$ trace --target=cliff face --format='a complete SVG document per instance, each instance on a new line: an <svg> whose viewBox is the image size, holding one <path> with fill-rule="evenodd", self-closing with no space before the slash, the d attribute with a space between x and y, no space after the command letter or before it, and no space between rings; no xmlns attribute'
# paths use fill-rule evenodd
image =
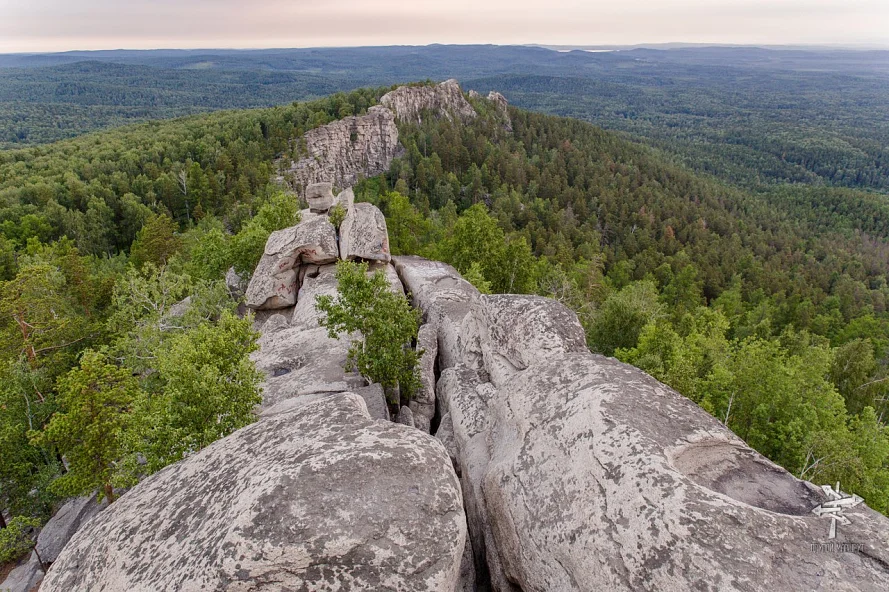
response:
<svg viewBox="0 0 889 592"><path fill-rule="evenodd" d="M391 163L398 153L398 133L393 112L381 105L369 108L366 115L349 117L308 131L304 137L307 155L296 162L288 172L292 173L298 189L304 189L312 183L328 182L339 187L351 186L360 178L377 175L388 170Z"/></svg>
<svg viewBox="0 0 889 592"><path fill-rule="evenodd" d="M389 257L385 223L373 205L356 203L348 208L354 222L331 244L325 212L305 212L301 225L273 234L247 291L262 335L254 360L267 376L259 421L145 480L86 525L64 549L43 583L43 592L90 590L358 590L515 591L885 590L889 575L889 520L861 504L844 506L836 542L857 544L851 553L817 553L813 546L827 541L831 519L811 511L832 498L824 489L799 480L761 456L694 403L635 368L589 352L575 314L555 301L529 295L482 295L450 266L416 257ZM320 325L315 296L336 293L335 258L363 258L387 275L394 292L408 294L424 318L419 334L421 390L392 418L381 388L344 369L349 339L331 339Z"/></svg>
<svg viewBox="0 0 889 592"><path fill-rule="evenodd" d="M474 118L478 115L464 96L457 81L452 79L433 86L419 86L401 87L384 95L380 101L382 105L392 110L398 120L405 121L421 122L423 113L426 112L452 120L456 119L466 121Z"/></svg>
<svg viewBox="0 0 889 592"><path fill-rule="evenodd" d="M478 115L465 98L456 80L449 80L433 87L401 87L384 95L378 105L370 108L366 115L349 117L308 131L301 140L306 153L286 171L292 178L296 190L303 193L310 184L327 182L339 187L351 186L360 179L377 175L389 170L392 160L399 155L398 132L395 119L403 121L420 121L423 113L433 113L451 120L467 121ZM505 98L501 104L505 110Z"/></svg>

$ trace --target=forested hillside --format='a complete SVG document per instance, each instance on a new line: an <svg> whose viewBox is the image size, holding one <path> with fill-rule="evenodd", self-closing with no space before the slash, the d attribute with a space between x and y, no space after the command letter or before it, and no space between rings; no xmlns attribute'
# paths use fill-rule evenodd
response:
<svg viewBox="0 0 889 592"><path fill-rule="evenodd" d="M634 49L611 52L557 51L536 47L482 46L430 46L229 51L222 50L74 52L60 54L0 56L0 148L47 142L129 122L220 109L277 105L370 85L389 85L413 80L454 78L479 91L501 90L519 107L586 120L658 148L675 161L734 184L757 186L788 182L889 190L889 52L705 47L666 50Z"/></svg>
<svg viewBox="0 0 889 592"><path fill-rule="evenodd" d="M579 313L591 349L635 364L700 404L759 450L798 476L820 483L840 481L881 512L889 512L889 432L886 427L889 347L887 202L883 196L842 188L791 186L764 195L696 175L649 150L585 122L511 109L509 122L487 99L472 99L480 117L463 126L426 116L423 124L399 126L406 153L385 175L360 182L356 198L377 203L386 214L393 253L418 253L451 263L482 291L538 293L558 299ZM309 129L376 104L385 88L274 108L211 114L137 125L47 145L0 152L0 334L3 343L0 375L0 504L13 515L45 517L59 497L100 488L107 495L249 422L259 379L247 356L256 343L249 320L237 319L223 277L231 265L243 275L252 272L270 232L296 223L299 205L272 181L300 147L293 140ZM191 294L190 307L173 306Z"/></svg>
<svg viewBox="0 0 889 592"><path fill-rule="evenodd" d="M247 357L256 348L251 319L234 316L235 303L223 278L230 265L245 275L253 271L271 231L294 225L299 219L299 202L272 185L275 158L303 131L375 104L382 91L369 90L309 103L259 111L231 112L136 126L26 150L0 152L0 458L0 508L13 516L46 518L59 499L96 490L113 500L115 487L126 486L252 421L261 376Z"/></svg>

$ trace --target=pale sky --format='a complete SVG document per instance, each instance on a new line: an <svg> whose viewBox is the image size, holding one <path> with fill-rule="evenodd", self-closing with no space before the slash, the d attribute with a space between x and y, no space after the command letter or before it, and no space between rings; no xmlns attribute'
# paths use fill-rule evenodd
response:
<svg viewBox="0 0 889 592"><path fill-rule="evenodd" d="M0 52L15 52L131 48L250 48L385 45L418 45L434 43L484 43L505 44L596 45L676 42L750 44L832 44L889 46L889 0L362 0L0 0Z"/></svg>

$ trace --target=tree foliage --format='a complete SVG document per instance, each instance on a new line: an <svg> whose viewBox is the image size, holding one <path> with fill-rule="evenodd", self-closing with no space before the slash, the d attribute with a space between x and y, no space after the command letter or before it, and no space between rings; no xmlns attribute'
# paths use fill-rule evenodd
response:
<svg viewBox="0 0 889 592"><path fill-rule="evenodd" d="M63 411L55 414L42 432L35 434L38 440L51 442L67 460L69 469L53 483L52 488L62 496L84 495L98 488L101 497L107 498L109 503L114 501L116 463L123 455L123 433L127 429L132 405L139 392L138 383L129 369L120 367L110 362L105 354L88 349L82 354L79 366L60 378L58 388L58 402Z"/></svg>
<svg viewBox="0 0 889 592"><path fill-rule="evenodd" d="M342 261L337 264L338 293L336 297L321 295L316 297L316 308L324 314L319 323L328 329L329 337L334 338L341 334L354 335L349 352L349 360L363 376L373 383L380 383L391 395L397 387L402 398L408 401L418 386L417 365L420 354L412 346L417 336L419 325L419 311L411 307L404 295L393 292L386 275L380 269L369 274L367 264Z"/></svg>
<svg viewBox="0 0 889 592"><path fill-rule="evenodd" d="M35 519L21 516L17 516L9 521L5 528L0 529L0 565L18 559L31 550L34 546L34 530L40 526L40 522Z"/></svg>

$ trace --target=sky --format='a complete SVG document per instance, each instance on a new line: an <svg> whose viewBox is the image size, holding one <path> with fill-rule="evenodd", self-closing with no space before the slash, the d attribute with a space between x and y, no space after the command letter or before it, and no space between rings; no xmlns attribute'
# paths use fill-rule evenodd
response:
<svg viewBox="0 0 889 592"><path fill-rule="evenodd" d="M1 53L101 49L318 47L376 45L420 45L434 43L472 43L568 45L584 46L679 42L741 44L813 44L889 46L889 0L434 0L0 0L0 49Z"/></svg>

